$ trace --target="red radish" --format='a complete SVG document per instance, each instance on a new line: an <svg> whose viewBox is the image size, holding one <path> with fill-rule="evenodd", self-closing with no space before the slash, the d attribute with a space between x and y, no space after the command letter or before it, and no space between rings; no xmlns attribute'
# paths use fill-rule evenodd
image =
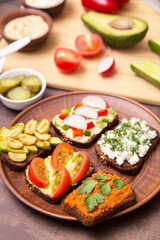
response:
<svg viewBox="0 0 160 240"><path fill-rule="evenodd" d="M87 128L87 123L84 117L83 117L79 115L73 115L66 117L64 120L64 124L74 128L86 130Z"/></svg>
<svg viewBox="0 0 160 240"><path fill-rule="evenodd" d="M98 66L98 72L102 74L104 76L110 75L113 71L115 66L115 61L113 57L114 56L108 56L101 60Z"/></svg>
<svg viewBox="0 0 160 240"><path fill-rule="evenodd" d="M75 110L75 114L87 117L88 118L97 119L98 118L98 114L96 110L90 107L84 106L82 106L80 107Z"/></svg>
<svg viewBox="0 0 160 240"><path fill-rule="evenodd" d="M82 104L88 106L96 108L105 109L107 106L105 101L101 98L97 96L94 96L90 95L85 97L82 99Z"/></svg>

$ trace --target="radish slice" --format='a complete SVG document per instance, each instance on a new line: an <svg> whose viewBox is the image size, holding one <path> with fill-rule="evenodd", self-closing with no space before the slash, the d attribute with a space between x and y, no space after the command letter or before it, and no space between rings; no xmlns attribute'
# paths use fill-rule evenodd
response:
<svg viewBox="0 0 160 240"><path fill-rule="evenodd" d="M90 95L85 97L82 99L82 104L88 106L96 108L105 109L107 106L105 101L101 98L97 96L94 96Z"/></svg>
<svg viewBox="0 0 160 240"><path fill-rule="evenodd" d="M84 117L83 117L79 115L73 115L69 116L64 119L64 124L69 126L72 127L85 130L87 129L87 123Z"/></svg>
<svg viewBox="0 0 160 240"><path fill-rule="evenodd" d="M75 110L75 114L77 114L88 118L97 119L98 118L98 114L96 110L90 107L84 106L82 106L80 107Z"/></svg>
<svg viewBox="0 0 160 240"><path fill-rule="evenodd" d="M100 73L104 76L110 75L113 71L115 66L115 61L113 57L112 56L108 56L110 57L107 57L101 60L98 66L98 72Z"/></svg>

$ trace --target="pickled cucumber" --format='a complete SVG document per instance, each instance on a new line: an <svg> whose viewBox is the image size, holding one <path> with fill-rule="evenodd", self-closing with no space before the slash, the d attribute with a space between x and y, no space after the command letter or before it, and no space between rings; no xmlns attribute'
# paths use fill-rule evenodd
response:
<svg viewBox="0 0 160 240"><path fill-rule="evenodd" d="M19 84L20 86L21 80L17 78L9 78L7 79L1 79L0 82L0 93L6 93L10 90L18 86Z"/></svg>
<svg viewBox="0 0 160 240"><path fill-rule="evenodd" d="M41 87L41 81L37 76L31 75L32 76L25 77L24 80L22 80L21 86L30 91L34 93L38 93Z"/></svg>
<svg viewBox="0 0 160 240"><path fill-rule="evenodd" d="M21 82L26 76L23 74L19 74L21 75L17 75L15 78L20 80Z"/></svg>
<svg viewBox="0 0 160 240"><path fill-rule="evenodd" d="M25 89L22 87L16 87L12 89L7 93L7 97L10 99L15 100L25 100L30 98L31 96L31 94L29 90Z"/></svg>

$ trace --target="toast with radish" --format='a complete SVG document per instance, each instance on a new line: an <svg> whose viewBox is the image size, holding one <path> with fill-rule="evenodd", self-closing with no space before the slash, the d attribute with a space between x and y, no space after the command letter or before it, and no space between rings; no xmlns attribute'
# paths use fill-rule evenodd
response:
<svg viewBox="0 0 160 240"><path fill-rule="evenodd" d="M71 145L67 143L62 143L57 146L53 152L52 156L48 156L46 159L40 158L35 158L31 161L30 165L26 167L25 172L25 179L27 184L32 191L45 200L49 202L54 204L59 203L64 195L78 186L85 177L89 177L94 171L94 167L90 162L87 154L83 151L78 151L80 152L75 151Z"/></svg>
<svg viewBox="0 0 160 240"><path fill-rule="evenodd" d="M52 121L53 126L58 135L62 136L63 140L72 144L76 146L86 148L91 146L101 135L105 131L112 128L118 121L118 116L115 109L112 107L110 107L106 101L98 96L90 95L83 98L81 102L77 103L76 105L71 108L62 109L60 114L56 115Z"/></svg>

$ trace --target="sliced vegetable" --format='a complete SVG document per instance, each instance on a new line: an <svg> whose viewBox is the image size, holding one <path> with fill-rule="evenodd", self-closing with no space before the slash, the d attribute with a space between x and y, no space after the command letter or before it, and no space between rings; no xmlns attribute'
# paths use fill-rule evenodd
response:
<svg viewBox="0 0 160 240"><path fill-rule="evenodd" d="M9 91L8 90L7 96L9 99L16 100L25 100L30 98L31 96L31 94L29 90L22 88L24 87L17 86L19 87L16 87L12 89Z"/></svg>
<svg viewBox="0 0 160 240"><path fill-rule="evenodd" d="M28 76L23 79L21 85L22 87L34 93L38 93L41 87L41 81L37 76L33 75L29 76Z"/></svg>
<svg viewBox="0 0 160 240"><path fill-rule="evenodd" d="M88 118L97 119L98 115L96 110L90 107L84 106L82 106L80 107L75 110L75 114L81 115L84 116Z"/></svg>
<svg viewBox="0 0 160 240"><path fill-rule="evenodd" d="M21 81L19 79L13 78L9 78L7 79L1 79L0 82L0 93L5 93L12 89L13 88L19 85Z"/></svg>
<svg viewBox="0 0 160 240"><path fill-rule="evenodd" d="M79 115L73 115L66 117L64 120L64 124L74 128L86 130L87 128L87 123L84 117L83 117Z"/></svg>
<svg viewBox="0 0 160 240"><path fill-rule="evenodd" d="M158 38L153 38L148 41L148 43L152 50L160 55L160 37Z"/></svg>
<svg viewBox="0 0 160 240"><path fill-rule="evenodd" d="M83 56L87 57L91 57L96 55L102 50L103 46L103 39L97 34L89 34L85 35L81 35L77 37L75 41L75 45L79 53Z"/></svg>
<svg viewBox="0 0 160 240"><path fill-rule="evenodd" d="M18 153L8 152L8 155L11 160L17 162L22 162L26 160L27 156L25 153Z"/></svg>
<svg viewBox="0 0 160 240"><path fill-rule="evenodd" d="M80 54L73 50L65 48L58 48L55 52L54 58L56 66L62 71L65 72L71 72L75 70L78 66L80 63L82 58L81 58Z"/></svg>
<svg viewBox="0 0 160 240"><path fill-rule="evenodd" d="M54 171L55 180L54 181L52 187L52 191L53 193L52 198L55 198L60 196L66 193L66 192L69 188L71 184L71 177L68 171L63 165L59 165Z"/></svg>
<svg viewBox="0 0 160 240"><path fill-rule="evenodd" d="M7 142L9 146L10 147L16 149L22 148L23 147L23 143L19 141L12 138L8 137L8 141Z"/></svg>
<svg viewBox="0 0 160 240"><path fill-rule="evenodd" d="M111 56L107 56L109 57L106 57L99 62L98 68L98 72L101 74L103 75L101 76L106 76L110 75L113 71L115 67L115 61L113 57Z"/></svg>
<svg viewBox="0 0 160 240"><path fill-rule="evenodd" d="M38 126L38 122L36 120L32 119L30 121L29 120L25 126L25 133L28 134L32 134L30 135L34 134L34 133L36 130Z"/></svg>
<svg viewBox="0 0 160 240"><path fill-rule="evenodd" d="M61 113L67 113L71 112L71 108L65 108L67 109L63 109L62 108Z"/></svg>
<svg viewBox="0 0 160 240"><path fill-rule="evenodd" d="M28 175L30 181L36 186L40 188L43 188L47 186L48 182L48 173L47 168L45 164L45 162L43 158L35 157L37 158L34 158L31 162L29 166Z"/></svg>
<svg viewBox="0 0 160 240"><path fill-rule="evenodd" d="M61 113L59 116L60 119L64 120L65 118L69 116L69 112L64 112L66 113Z"/></svg>
<svg viewBox="0 0 160 240"><path fill-rule="evenodd" d="M87 129L90 129L96 126L94 125L93 121L89 122L87 124Z"/></svg>
<svg viewBox="0 0 160 240"><path fill-rule="evenodd" d="M139 76L147 80L151 83L152 83L160 88L160 65L156 64L153 62L149 60L146 60L142 61L138 63L131 64L131 69Z"/></svg>
<svg viewBox="0 0 160 240"><path fill-rule="evenodd" d="M45 134L47 133L42 134L37 131L34 132L35 137L41 140L48 140L49 139L51 135L49 134Z"/></svg>
<svg viewBox="0 0 160 240"><path fill-rule="evenodd" d="M74 110L75 110L79 107L84 105L80 102L81 103L78 103L75 105Z"/></svg>
<svg viewBox="0 0 160 240"><path fill-rule="evenodd" d="M102 109L97 112L98 113L98 117L103 116L107 116L108 114L108 113L107 109Z"/></svg>
<svg viewBox="0 0 160 240"><path fill-rule="evenodd" d="M49 132L50 126L50 122L46 119L44 119L38 123L37 131L42 134L47 133Z"/></svg>
<svg viewBox="0 0 160 240"><path fill-rule="evenodd" d="M115 12L118 8L118 7L117 3L113 0L82 0L82 5L88 10L93 10L98 12L107 13L111 13Z"/></svg>
<svg viewBox="0 0 160 240"><path fill-rule="evenodd" d="M81 129L73 129L73 138L74 138L78 137L83 136L83 130Z"/></svg>
<svg viewBox="0 0 160 240"><path fill-rule="evenodd" d="M101 98L97 96L87 95L89 96L84 97L82 100L82 104L86 106L89 106L95 108L105 109L107 106L107 104L104 99Z"/></svg>
<svg viewBox="0 0 160 240"><path fill-rule="evenodd" d="M85 130L84 132L84 136L86 136L90 137L91 135L91 131L89 130Z"/></svg>
<svg viewBox="0 0 160 240"><path fill-rule="evenodd" d="M66 131L70 129L71 128L67 125L63 125L62 128L65 132Z"/></svg>
<svg viewBox="0 0 160 240"><path fill-rule="evenodd" d="M18 137L19 139L22 143L27 145L31 145L35 144L36 140L37 139L33 136L21 133L21 135L20 133Z"/></svg>

